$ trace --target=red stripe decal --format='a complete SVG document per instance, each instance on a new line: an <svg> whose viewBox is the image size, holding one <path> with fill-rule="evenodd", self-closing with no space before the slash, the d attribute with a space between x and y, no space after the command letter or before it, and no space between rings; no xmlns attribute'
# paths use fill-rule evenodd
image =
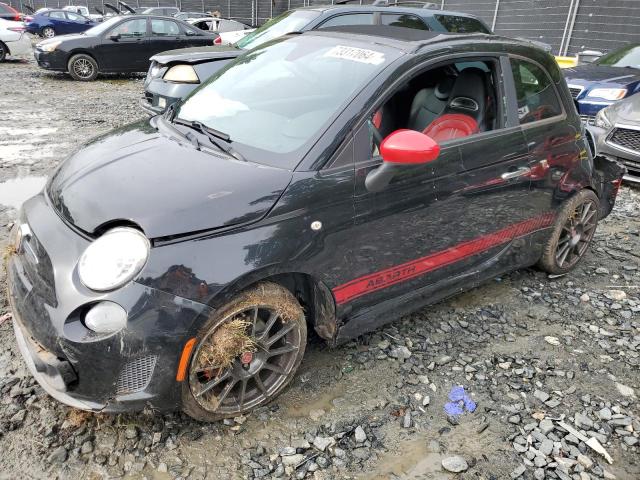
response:
<svg viewBox="0 0 640 480"><path fill-rule="evenodd" d="M332 289L337 304L342 304L361 296L396 284L446 266L463 259L480 253L524 235L549 226L553 223L554 217L553 213L547 213L537 217L517 223L495 232L459 244L455 246L406 263L357 278L345 284L336 287Z"/></svg>

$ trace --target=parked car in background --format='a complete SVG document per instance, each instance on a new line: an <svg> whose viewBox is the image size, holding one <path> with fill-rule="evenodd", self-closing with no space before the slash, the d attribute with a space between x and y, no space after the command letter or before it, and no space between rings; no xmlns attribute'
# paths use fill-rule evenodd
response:
<svg viewBox="0 0 640 480"><path fill-rule="evenodd" d="M7 287L17 345L33 376L53 398L77 408L102 412L181 409L200 421L240 416L273 401L297 373L311 330L331 345L340 344L411 312L516 269L535 265L558 276L572 271L587 252L599 221L611 212L624 168L604 157L591 158L570 94L553 57L525 42L480 34L456 35L385 26L359 26L282 37L258 47L232 62L170 113L122 127L87 144L57 168L44 191L24 203L11 236L12 247L7 262Z"/></svg>
<svg viewBox="0 0 640 480"><path fill-rule="evenodd" d="M27 18L25 25L28 32L34 35L38 35L47 38L51 38L57 35L63 35L83 32L95 26L97 23L86 17L70 11L60 10L54 10L50 9Z"/></svg>
<svg viewBox="0 0 640 480"><path fill-rule="evenodd" d="M9 5L5 3L0 3L0 19L12 21L23 21L23 14L18 11Z"/></svg>
<svg viewBox="0 0 640 480"><path fill-rule="evenodd" d="M203 18L186 20L191 24L202 30L214 32L220 35L216 41L216 45L230 45L238 41L249 33L255 30L249 26L235 20L223 19L215 17L207 17Z"/></svg>
<svg viewBox="0 0 640 480"><path fill-rule="evenodd" d="M174 17L185 21L202 18L207 18L211 16L207 13L201 12L180 12L176 14L175 13Z"/></svg>
<svg viewBox="0 0 640 480"><path fill-rule="evenodd" d="M324 5L290 10L271 20L239 40L230 48L226 46L187 51L165 52L160 56L152 59L151 67L145 81L145 95L140 104L150 115L162 112L167 106L184 97L235 57L268 41L288 33L350 25L385 25L409 28L425 31L467 33L491 33L489 27L481 20L469 14L403 6L347 5Z"/></svg>
<svg viewBox="0 0 640 480"><path fill-rule="evenodd" d="M99 22L103 20L104 15L102 14L90 13L88 7L79 5L71 5L61 8L66 11L70 11L91 19L95 22Z"/></svg>
<svg viewBox="0 0 640 480"><path fill-rule="evenodd" d="M217 35L202 31L182 21L165 17L159 17L144 15L125 15L110 18L81 34L50 39L37 44L34 53L39 66L46 69L67 72L76 80L88 81L96 79L98 73L131 72L145 72L149 67L149 57L168 48L179 48L212 45Z"/></svg>
<svg viewBox="0 0 640 480"><path fill-rule="evenodd" d="M7 56L25 55L31 53L32 49L31 40L27 34L25 26L20 22L11 21L0 18L0 62L4 61Z"/></svg>
<svg viewBox="0 0 640 480"><path fill-rule="evenodd" d="M599 110L619 100L635 94L640 91L640 43L627 46L603 56L591 63L563 69L563 72L583 122L592 124Z"/></svg>
<svg viewBox="0 0 640 480"><path fill-rule="evenodd" d="M145 15L168 16L173 17L181 12L178 7L150 7L141 11L140 13Z"/></svg>
<svg viewBox="0 0 640 480"><path fill-rule="evenodd" d="M640 95L634 95L602 109L596 114L593 124L587 127L593 136L596 154L606 154L614 157L627 167L628 172L624 179L634 183L640 183Z"/></svg>

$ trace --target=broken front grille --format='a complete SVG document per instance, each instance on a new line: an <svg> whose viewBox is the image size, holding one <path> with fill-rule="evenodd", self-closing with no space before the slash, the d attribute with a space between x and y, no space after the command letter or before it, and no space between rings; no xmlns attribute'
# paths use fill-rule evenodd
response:
<svg viewBox="0 0 640 480"><path fill-rule="evenodd" d="M153 355L149 355L132 360L125 365L118 378L116 394L120 395L132 393L145 389L150 382L155 366L158 357Z"/></svg>
<svg viewBox="0 0 640 480"><path fill-rule="evenodd" d="M595 116L591 115L580 115L581 120L584 124L589 125L595 125Z"/></svg>
<svg viewBox="0 0 640 480"><path fill-rule="evenodd" d="M640 130L638 130L627 128L616 127L609 137L609 142L613 145L640 153Z"/></svg>

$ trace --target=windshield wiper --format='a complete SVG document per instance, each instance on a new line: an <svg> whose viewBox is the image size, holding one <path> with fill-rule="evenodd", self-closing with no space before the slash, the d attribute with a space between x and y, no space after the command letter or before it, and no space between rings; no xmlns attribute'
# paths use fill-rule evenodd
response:
<svg viewBox="0 0 640 480"><path fill-rule="evenodd" d="M232 141L229 135L213 128L209 127L198 121L191 121L180 119L175 119L173 123L186 126L195 130L205 135L213 145L214 145L219 149L241 161L246 161L246 159L229 144L220 142L219 140L226 142Z"/></svg>

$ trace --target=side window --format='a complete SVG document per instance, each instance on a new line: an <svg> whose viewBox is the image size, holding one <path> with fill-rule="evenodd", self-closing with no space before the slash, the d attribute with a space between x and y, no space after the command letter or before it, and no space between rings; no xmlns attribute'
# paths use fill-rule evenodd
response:
<svg viewBox="0 0 640 480"><path fill-rule="evenodd" d="M491 59L467 59L426 69L405 82L372 114L367 123L369 128L370 146L366 154L356 152L356 161L363 161L377 155L379 146L382 140L391 133L400 129L409 129L425 133L442 145L455 140L499 129L503 127L497 84L499 61Z"/></svg>
<svg viewBox="0 0 640 480"><path fill-rule="evenodd" d="M554 87L552 82L546 73L538 66L528 61L516 59L511 59L511 64L515 85L518 107L518 115L520 124L525 124L552 117L562 114L562 109Z"/></svg>
<svg viewBox="0 0 640 480"><path fill-rule="evenodd" d="M423 30L428 30L428 28L424 22L420 19L414 15L400 14L389 14L383 13L381 16L381 24L384 25Z"/></svg>
<svg viewBox="0 0 640 480"><path fill-rule="evenodd" d="M77 22L82 22L86 19L80 15L77 14L72 12L67 12L67 16L69 20Z"/></svg>
<svg viewBox="0 0 640 480"><path fill-rule="evenodd" d="M336 16L331 18L325 22L318 28L320 29L339 26L362 25L374 25L373 13L358 13L356 14L348 14Z"/></svg>
<svg viewBox="0 0 640 480"><path fill-rule="evenodd" d="M55 12L50 12L48 16L51 18L60 19L65 20L66 18L65 13L60 11L53 11Z"/></svg>
<svg viewBox="0 0 640 480"><path fill-rule="evenodd" d="M473 33L477 32L482 33L491 33L481 22L476 19L467 17L462 17L451 15L435 15L435 19L448 31L454 33Z"/></svg>
<svg viewBox="0 0 640 480"><path fill-rule="evenodd" d="M124 22L112 29L108 36L119 35L124 38L142 37L146 35L146 19L142 18L142 19L131 20Z"/></svg>
<svg viewBox="0 0 640 480"><path fill-rule="evenodd" d="M180 30L178 26L175 22L171 21L156 19L151 19L151 27L152 35L157 36L173 36L180 35Z"/></svg>

